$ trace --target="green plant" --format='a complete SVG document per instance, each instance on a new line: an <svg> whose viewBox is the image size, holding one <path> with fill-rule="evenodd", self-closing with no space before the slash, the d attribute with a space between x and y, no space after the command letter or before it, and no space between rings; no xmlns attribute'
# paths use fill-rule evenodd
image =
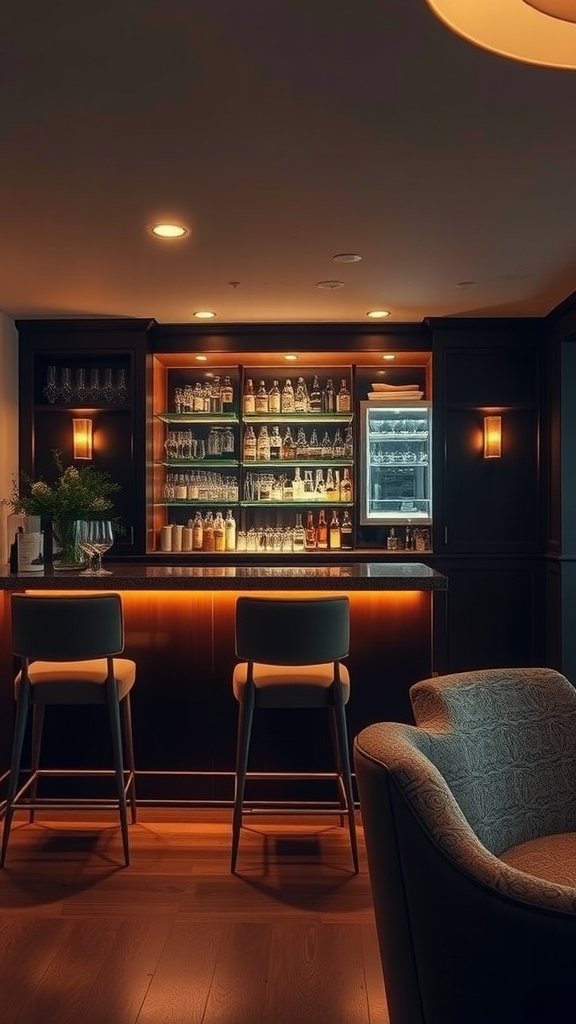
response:
<svg viewBox="0 0 576 1024"><path fill-rule="evenodd" d="M50 485L42 479L33 480L25 474L21 474L20 483L13 479L13 489L11 497L3 500L2 504L10 505L14 512L37 516L52 520L61 519L75 519L103 517L113 509L112 495L120 490L120 485L111 480L108 473L98 470L91 466L64 466L61 452L54 450L53 454L57 475L55 482ZM106 518L113 518L107 514Z"/></svg>

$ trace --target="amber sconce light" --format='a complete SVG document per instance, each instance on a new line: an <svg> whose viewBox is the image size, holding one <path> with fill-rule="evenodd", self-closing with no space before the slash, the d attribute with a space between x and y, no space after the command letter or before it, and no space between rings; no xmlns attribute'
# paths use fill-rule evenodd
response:
<svg viewBox="0 0 576 1024"><path fill-rule="evenodd" d="M93 429L92 420L87 418L75 418L72 420L73 430L73 456L74 460L91 460L93 456Z"/></svg>
<svg viewBox="0 0 576 1024"><path fill-rule="evenodd" d="M502 454L502 416L489 415L484 417L484 459L495 458L501 458Z"/></svg>

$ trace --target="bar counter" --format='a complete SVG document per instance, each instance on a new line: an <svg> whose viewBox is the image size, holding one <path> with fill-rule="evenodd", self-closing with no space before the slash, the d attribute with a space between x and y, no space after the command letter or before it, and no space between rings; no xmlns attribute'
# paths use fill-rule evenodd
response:
<svg viewBox="0 0 576 1024"><path fill-rule="evenodd" d="M347 712L351 740L368 723L386 719L412 721L408 693L413 682L445 669L447 578L423 563L357 562L318 565L225 565L109 563L110 575L101 577L54 571L18 575L0 567L0 664L3 676L0 691L0 766L4 770L9 762L13 699L11 682L14 669L10 641L10 594L17 591L58 593L101 590L121 592L125 619L125 655L137 663L137 681L132 695L139 801L154 803L227 803L232 799L237 710L230 683L235 662L234 623L236 597L247 592L260 595L345 593L350 598L351 644L347 665L351 676L351 694ZM261 711L254 735L251 768L326 771L333 767L329 731L320 712ZM61 768L64 749L70 752L68 763L92 767L106 766L105 728L82 727L83 708L63 708L54 734L47 729L44 762ZM302 798L299 789L286 797Z"/></svg>

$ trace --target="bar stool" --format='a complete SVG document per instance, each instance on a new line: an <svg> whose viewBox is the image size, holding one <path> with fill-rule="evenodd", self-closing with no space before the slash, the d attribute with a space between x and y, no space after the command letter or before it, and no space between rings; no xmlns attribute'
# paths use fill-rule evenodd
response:
<svg viewBox="0 0 576 1024"><path fill-rule="evenodd" d="M29 810L29 820L34 821L34 808L55 809L117 809L119 813L125 864L129 865L129 847L127 813L127 796L130 802L132 823L136 822L135 773L131 721L130 692L135 680L136 667L133 661L117 657L123 650L124 638L122 606L119 593L76 596L39 596L14 594L11 600L13 653L21 659L21 668L14 681L16 708L10 772L0 860L0 867L4 866L14 811L21 807ZM109 712L114 763L114 769L105 771L40 769L40 758L45 709L47 705L81 705L106 704ZM110 800L92 798L82 801L60 798L55 800L37 798L38 781L43 776L104 776L115 776L117 798ZM24 738L30 707L33 711L31 768L24 783L19 787ZM123 738L126 752L127 770L124 769L122 746Z"/></svg>
<svg viewBox="0 0 576 1024"><path fill-rule="evenodd" d="M281 773L247 771L254 709L325 708L330 711L336 766L333 776L338 782L339 802L337 810L323 808L319 813L339 813L342 825L347 816L355 873L359 870L353 794L345 708L350 692L349 672L341 661L349 652L349 602L347 597L292 599L240 597L236 605L236 655L242 660L233 671L233 693L239 704L238 732L232 838L231 871L235 872L244 811L249 810L244 801L246 777L279 778ZM267 813L271 810L252 806L251 812ZM297 777L310 778L314 774L301 772Z"/></svg>

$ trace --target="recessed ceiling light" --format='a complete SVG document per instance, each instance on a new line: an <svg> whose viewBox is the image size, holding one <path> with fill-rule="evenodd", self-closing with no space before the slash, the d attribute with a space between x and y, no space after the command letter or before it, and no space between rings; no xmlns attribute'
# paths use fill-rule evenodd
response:
<svg viewBox="0 0 576 1024"><path fill-rule="evenodd" d="M393 354L388 354L388 353L383 355L383 359L389 361L391 361L395 359L395 355Z"/></svg>
<svg viewBox="0 0 576 1024"><path fill-rule="evenodd" d="M386 310L371 310L373 311L368 311L366 315L371 318L377 319L386 317L390 315L390 311Z"/></svg>
<svg viewBox="0 0 576 1024"><path fill-rule="evenodd" d="M174 239L183 237L189 234L189 230L186 226L182 225L167 223L158 223L150 226L149 231L156 236L165 239Z"/></svg>
<svg viewBox="0 0 576 1024"><path fill-rule="evenodd" d="M336 290L340 289L344 287L344 282L333 280L326 280L324 281L317 282L316 287L323 290Z"/></svg>
<svg viewBox="0 0 576 1024"><path fill-rule="evenodd" d="M210 311L205 311L202 310L193 312L193 316L199 319L210 319L215 317L217 313Z"/></svg>
<svg viewBox="0 0 576 1024"><path fill-rule="evenodd" d="M356 263L360 262L363 258L361 255L352 253L340 253L333 256L332 259L335 262L347 264Z"/></svg>
<svg viewBox="0 0 576 1024"><path fill-rule="evenodd" d="M297 361L298 357L296 354L287 354L283 356L286 361Z"/></svg>
<svg viewBox="0 0 576 1024"><path fill-rule="evenodd" d="M207 356L202 354L200 354L195 356L196 361L202 361L200 362L207 361Z"/></svg>

